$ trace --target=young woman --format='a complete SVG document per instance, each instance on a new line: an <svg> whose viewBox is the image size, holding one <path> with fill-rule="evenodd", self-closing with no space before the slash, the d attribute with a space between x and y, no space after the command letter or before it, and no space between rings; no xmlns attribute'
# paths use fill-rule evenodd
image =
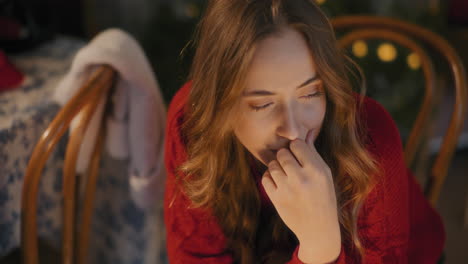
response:
<svg viewBox="0 0 468 264"><path fill-rule="evenodd" d="M168 254L170 263L398 263L435 263L442 253L445 235L440 217L425 199L418 184L405 166L398 130L388 113L376 102L353 91L343 53L337 48L333 30L327 18L312 0L211 0L197 30L195 55L188 82L177 92L169 108L166 142L165 163L168 173L165 197L165 218Z"/></svg>

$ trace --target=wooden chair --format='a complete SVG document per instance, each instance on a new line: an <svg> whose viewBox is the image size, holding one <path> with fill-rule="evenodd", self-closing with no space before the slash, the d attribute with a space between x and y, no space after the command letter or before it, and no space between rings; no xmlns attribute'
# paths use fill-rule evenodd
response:
<svg viewBox="0 0 468 264"><path fill-rule="evenodd" d="M62 263L86 263L87 247L90 229L90 225L93 208L93 203L100 157L105 130L101 122L99 133L92 155L85 186L83 206L78 233L76 229L76 218L77 200L75 167L80 147L84 134L93 114L96 110L100 101L107 98L113 83L115 72L112 68L106 65L97 67L90 77L77 93L60 111L42 135L33 152L28 164L24 180L22 195L21 236L23 264L38 264L38 244L36 220L38 188L42 170L53 148L68 129L73 118L82 112L82 117L80 123L70 136L68 141L63 171L63 218L62 243L63 247L61 255Z"/></svg>
<svg viewBox="0 0 468 264"><path fill-rule="evenodd" d="M394 42L415 52L420 59L425 80L425 93L423 102L404 148L405 160L408 166L413 162L418 149L422 142L424 131L430 121L430 114L433 107L433 100L435 89L440 89L444 87L436 87L434 68L431 58L425 51L424 47L430 47L432 51L439 53L448 63L454 82L455 103L449 126L443 139L442 144L431 169L428 182L424 189L428 198L433 206L435 206L447 174L448 168L456 147L457 141L461 131L467 110L467 87L466 72L462 62L453 48L443 38L428 30L413 24L390 18L370 16L345 16L332 19L332 24L336 32L347 32L338 40L340 45L343 49L358 40L382 39Z"/></svg>

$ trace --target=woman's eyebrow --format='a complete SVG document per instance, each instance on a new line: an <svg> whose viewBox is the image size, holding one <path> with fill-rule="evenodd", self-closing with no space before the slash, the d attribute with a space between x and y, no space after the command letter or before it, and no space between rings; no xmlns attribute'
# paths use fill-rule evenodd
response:
<svg viewBox="0 0 468 264"><path fill-rule="evenodd" d="M253 91L244 92L243 95L244 97L255 96L266 96L272 95L276 94L270 91L262 90L251 90ZM297 89L301 88L319 79L317 75L314 75L314 76L310 78L304 82L295 89Z"/></svg>
<svg viewBox="0 0 468 264"><path fill-rule="evenodd" d="M317 75L317 74L315 75L309 79L307 80L303 83L297 87L297 89L301 88L319 79Z"/></svg>

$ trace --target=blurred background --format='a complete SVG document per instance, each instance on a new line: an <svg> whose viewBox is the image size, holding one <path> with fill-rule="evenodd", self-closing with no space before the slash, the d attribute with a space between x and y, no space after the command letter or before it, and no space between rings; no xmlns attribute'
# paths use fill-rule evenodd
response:
<svg viewBox="0 0 468 264"><path fill-rule="evenodd" d="M153 68L167 104L181 85L185 82L194 50L187 45L207 1L202 0L4 0L0 0L0 26L8 25L9 31L0 34L0 47L7 56L17 56L38 48L59 37L64 37L85 43L102 30L112 27L118 27L128 32L136 38L143 48ZM423 83L424 79L419 59L415 54L404 48L390 42L368 41L360 41L354 43L347 53L364 69L367 81L367 94L381 102L397 122L404 143L421 103L424 89ZM468 62L468 0L352 0L316 0L327 14L332 17L355 14L367 14L392 17L417 24L442 36L455 48L466 67ZM468 263L468 127L466 125L458 142L457 148L437 209L443 216L448 236L446 247L447 263ZM412 168L421 184L425 181L424 175L438 150L442 136L448 124L453 104L453 91L449 70L437 70L437 83L445 88L437 96L440 106L433 114L433 121L423 149L427 156ZM442 59L436 59L443 65Z"/></svg>
<svg viewBox="0 0 468 264"><path fill-rule="evenodd" d="M183 54L183 49L191 38L195 26L204 7L205 0L75 0L70 1L48 0L2 0L2 6L11 5L16 6L16 12L23 12L21 21L29 30L33 42L29 41L28 45L35 45L58 34L62 34L88 40L101 31L110 27L119 27L132 34L143 47L155 71L164 94L165 100L169 102L176 90L185 82L193 51L189 45ZM392 114L399 124L403 138L407 135L421 97L423 79L418 58L403 48L396 45L371 41L370 43L355 43L351 55L366 72L368 84L368 95L377 98ZM445 37L457 50L465 62L468 56L468 51L462 47L466 46L468 18L465 0L419 0L415 1L393 0L380 0L333 1L317 0L330 17L354 14L369 14L393 17L418 24ZM441 81L446 73L441 72Z"/></svg>
<svg viewBox="0 0 468 264"><path fill-rule="evenodd" d="M16 16L29 31L28 46L33 46L57 35L62 34L88 40L101 31L110 27L119 27L133 35L143 47L155 71L167 102L171 99L176 90L185 82L193 51L189 46L182 55L183 49L191 38L195 26L202 12L206 1L198 0L75 0L68 1L49 0L1 0L4 15ZM398 121L404 137L413 121L411 117L420 101L423 80L418 59L403 48L389 43L361 43L354 44L351 55L366 72L368 84L368 94L380 100ZM445 37L457 50L465 62L468 56L468 51L462 47L466 44L468 19L465 0L418 0L414 1L396 0L373 0L335 1L317 0L330 17L354 14L369 14L393 17L418 24ZM15 6L9 10L4 6Z"/></svg>

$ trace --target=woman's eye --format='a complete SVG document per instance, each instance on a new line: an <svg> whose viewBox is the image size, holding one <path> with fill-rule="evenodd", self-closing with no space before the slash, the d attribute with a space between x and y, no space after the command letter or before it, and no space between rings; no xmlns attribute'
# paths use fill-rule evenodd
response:
<svg viewBox="0 0 468 264"><path fill-rule="evenodd" d="M259 106L252 106L252 105L250 106L252 110L253 109L255 111L259 111L266 108L272 104L273 103L267 103L267 104Z"/></svg>
<svg viewBox="0 0 468 264"><path fill-rule="evenodd" d="M263 105L257 106L250 105L250 108L255 111L259 111L264 109L268 107L274 103L268 103ZM301 96L301 98L306 99L312 99L312 98L321 96L323 93L319 91L317 91L317 92L303 96Z"/></svg>
<svg viewBox="0 0 468 264"><path fill-rule="evenodd" d="M309 99L316 97L318 97L322 95L322 92L318 91L312 94L310 94L303 96L302 97L302 98Z"/></svg>

